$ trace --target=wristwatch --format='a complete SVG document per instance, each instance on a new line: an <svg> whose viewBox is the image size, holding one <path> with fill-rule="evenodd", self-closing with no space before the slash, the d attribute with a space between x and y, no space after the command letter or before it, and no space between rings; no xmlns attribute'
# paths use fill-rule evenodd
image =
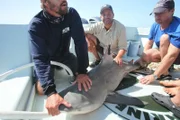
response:
<svg viewBox="0 0 180 120"><path fill-rule="evenodd" d="M158 76L154 74L153 73L154 80L157 80L158 78Z"/></svg>

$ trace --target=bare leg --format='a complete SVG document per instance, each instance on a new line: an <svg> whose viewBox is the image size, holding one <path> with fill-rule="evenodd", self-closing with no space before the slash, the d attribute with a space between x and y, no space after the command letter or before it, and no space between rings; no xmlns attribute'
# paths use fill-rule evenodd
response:
<svg viewBox="0 0 180 120"><path fill-rule="evenodd" d="M180 80L177 80L173 81L160 81L160 84L167 87L180 87Z"/></svg>
<svg viewBox="0 0 180 120"><path fill-rule="evenodd" d="M147 63L156 62L160 62L161 60L160 52L156 49L151 49L147 50L146 52L144 52L143 56L143 60Z"/></svg>
<svg viewBox="0 0 180 120"><path fill-rule="evenodd" d="M169 40L169 35L165 34L161 36L160 41L160 51L161 61L163 59L166 54L167 54L170 43ZM165 75L169 74L168 70L167 68L167 72L166 70L163 74Z"/></svg>
<svg viewBox="0 0 180 120"><path fill-rule="evenodd" d="M43 92L43 88L41 86L39 81L38 80L35 84L35 88L37 93L40 95L44 95Z"/></svg>
<svg viewBox="0 0 180 120"><path fill-rule="evenodd" d="M96 50L97 44L97 38L94 36L90 34L87 34L86 36L86 40L88 44L88 51L90 52L95 56L96 60L100 60L100 57L99 57L97 49Z"/></svg>
<svg viewBox="0 0 180 120"><path fill-rule="evenodd" d="M144 51L143 60L147 63L156 62L160 62L161 58L160 56L160 52L156 49L151 49L147 50L145 53ZM154 78L153 75L148 75L144 77L140 79L139 78L139 82L143 84L151 84L149 83L153 82Z"/></svg>
<svg viewBox="0 0 180 120"><path fill-rule="evenodd" d="M92 54L95 56L96 60L100 60L100 58L97 51L96 46L93 47L96 48L92 50Z"/></svg>

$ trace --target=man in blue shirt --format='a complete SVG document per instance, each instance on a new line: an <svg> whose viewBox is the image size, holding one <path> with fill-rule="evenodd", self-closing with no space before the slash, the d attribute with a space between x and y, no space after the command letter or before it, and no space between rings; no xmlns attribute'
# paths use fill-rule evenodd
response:
<svg viewBox="0 0 180 120"><path fill-rule="evenodd" d="M143 77L140 81L143 84L149 84L155 80L159 78L161 78L168 75L168 70L173 63L179 64L180 62L179 56L180 50L180 18L173 16L174 12L174 8L175 4L173 0L159 0L153 11L153 15L154 13L156 23L153 24L150 31L149 38L149 39L144 48L144 61L148 62L146 63L155 62L161 62L159 66L155 71L154 74ZM158 48L159 49L152 49L152 48L154 41Z"/></svg>
<svg viewBox="0 0 180 120"><path fill-rule="evenodd" d="M153 24L151 28L149 36L149 40L147 43L144 48L144 61L148 63L153 62L161 62L159 66L155 71L153 74L144 77L140 79L140 83L145 84L149 84L159 78L161 78L160 79L169 74L168 70L173 63L178 64L180 64L180 18L173 16L174 12L174 8L175 4L173 0L159 0L159 1L156 5L153 11L154 16L155 14L155 19L156 23ZM161 101L157 103L159 103L167 108L173 112L176 116L180 117L180 80L176 81L165 82L161 81L160 83L165 86L172 87L170 88L164 88L165 92L173 96L171 98L167 96L159 95L155 96L155 101ZM152 49L152 48L154 41L158 48L159 49Z"/></svg>
<svg viewBox="0 0 180 120"><path fill-rule="evenodd" d="M54 116L60 113L58 109L60 104L64 104L65 106L70 107L71 105L66 101L57 93L56 88L53 77L54 70L52 66L50 65L50 61L56 61L61 62L65 64L70 67L76 77L76 82L77 80L79 91L82 85L86 91L91 88L92 82L86 74L89 60L88 59L87 43L86 42L83 29L81 20L79 15L74 8L69 8L66 0L41 0L42 9L31 21L28 28L29 38L31 45L31 52L33 60L35 64L35 73L38 80L36 87L38 93L47 95L47 99L46 106L48 113ZM76 55L77 55L77 59L73 54L69 52L69 49L71 37L74 39Z"/></svg>

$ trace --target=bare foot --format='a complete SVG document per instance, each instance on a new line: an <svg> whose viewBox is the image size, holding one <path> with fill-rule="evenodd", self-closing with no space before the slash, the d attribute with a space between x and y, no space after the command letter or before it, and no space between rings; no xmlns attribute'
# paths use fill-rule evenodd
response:
<svg viewBox="0 0 180 120"><path fill-rule="evenodd" d="M180 87L178 87L176 91L176 92L175 96L171 98L171 100L174 104L175 105L178 107L180 107Z"/></svg>
<svg viewBox="0 0 180 120"><path fill-rule="evenodd" d="M164 86L169 87L180 87L180 80L175 80L173 81L160 81L159 83Z"/></svg>

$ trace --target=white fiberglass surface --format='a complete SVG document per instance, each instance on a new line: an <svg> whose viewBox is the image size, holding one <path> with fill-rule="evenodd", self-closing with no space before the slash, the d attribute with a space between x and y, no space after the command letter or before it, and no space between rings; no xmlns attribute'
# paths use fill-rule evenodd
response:
<svg viewBox="0 0 180 120"><path fill-rule="evenodd" d="M60 115L53 117L43 118L43 120L60 120L58 119L65 120L123 120L123 118L114 113L110 110L104 106L100 107L100 108L90 113L82 115L70 115L66 113L61 113ZM56 71L55 74L55 82L57 86L57 91L60 91L64 89L70 85L69 81L71 81L65 72L66 71ZM32 110L34 112L47 112L46 108L45 107L46 100L46 96L41 96L36 94L35 97Z"/></svg>

